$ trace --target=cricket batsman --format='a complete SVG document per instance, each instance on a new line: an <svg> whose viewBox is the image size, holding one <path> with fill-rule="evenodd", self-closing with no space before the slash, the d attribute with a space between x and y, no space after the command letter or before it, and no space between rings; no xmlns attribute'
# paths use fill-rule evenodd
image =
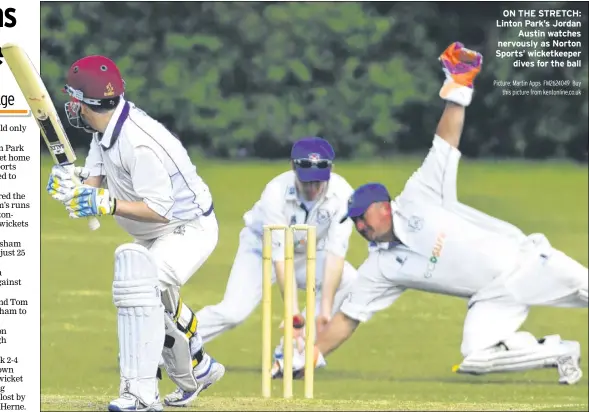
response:
<svg viewBox="0 0 589 412"><path fill-rule="evenodd" d="M564 340L556 334L538 338L521 329L531 306L586 308L588 304L588 269L551 245L545 236L538 233L527 235L516 227L460 203L457 198L457 171L461 154L458 149L465 117L465 109L471 102L474 80L481 69L482 55L466 49L459 42L448 47L440 57L446 77L439 95L447 103L436 130L431 149L420 168L411 176L400 195L392 201L386 188L379 183L369 183L357 188L349 200L347 217L353 221L358 232L370 242L369 255L358 271L358 280L337 314L317 338L315 349L316 367L326 366L325 358L352 335L358 325L395 302L406 289L413 289L468 299L468 311L465 319L461 349L464 360L454 368L454 372L478 375L499 372L522 371L538 368L556 368L561 384L575 384L583 377L579 362L581 351L579 342ZM293 370L304 371L304 352L294 353Z"/></svg>
<svg viewBox="0 0 589 412"><path fill-rule="evenodd" d="M351 221L340 224L340 220L347 214L347 200L354 190L344 178L332 171L335 153L328 141L317 137L299 139L291 148L291 169L273 178L266 186L260 198L244 216L245 227L241 230L238 250L231 271L223 300L218 304L201 309L197 314L199 321L199 331L205 343L243 322L259 304L262 298L262 249L263 225L268 224L286 225L305 224L316 226L317 251L316 256L316 307L320 310L316 312L317 331L321 329L337 311L356 276L356 269L345 258L353 226ZM294 234L294 290L306 288L306 232L297 230ZM284 231L273 231L272 239L273 281L278 283L280 291L284 292ZM304 334L305 311L300 313L296 296L293 309L296 345L300 345ZM282 359L282 341L274 352L275 360ZM274 374L281 373L275 361Z"/></svg>
<svg viewBox="0 0 589 412"><path fill-rule="evenodd" d="M135 239L135 243L126 243L116 249L114 259L113 303L118 308L118 325L120 380L120 396L109 404L110 411L159 411L164 409L159 398L157 378L160 371L161 359L169 377L180 389L164 398L167 405L181 406L191 401L202 391L222 377L225 369L204 351L202 339L197 332L197 317L180 297L179 290L203 264L215 249L218 239L218 226L209 189L197 172L181 142L161 124L124 98L124 82L115 63L104 56L89 56L76 61L69 70L65 90L72 99L64 106L70 124L93 134L85 166L74 169L84 184L77 187L64 167L53 166L46 189L52 197L63 203L71 218L113 216L119 226Z"/></svg>

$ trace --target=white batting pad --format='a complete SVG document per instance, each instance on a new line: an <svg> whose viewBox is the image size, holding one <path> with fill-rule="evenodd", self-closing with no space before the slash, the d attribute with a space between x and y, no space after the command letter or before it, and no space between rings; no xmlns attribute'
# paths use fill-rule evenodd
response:
<svg viewBox="0 0 589 412"><path fill-rule="evenodd" d="M154 259L145 247L135 244L124 244L115 250L115 270L113 286L113 301L118 310L118 328L121 378L120 395L126 392L130 393L139 398L146 406L155 403L158 396L158 389L156 375L164 341L164 309L161 299L158 277L158 269Z"/></svg>
<svg viewBox="0 0 589 412"><path fill-rule="evenodd" d="M456 372L472 374L480 374L521 371L540 368L557 367L559 358L571 354L571 347L567 342L563 342L559 335L546 336L541 343L532 335L527 332L517 332L509 339L505 340L502 345L475 352L466 357Z"/></svg>

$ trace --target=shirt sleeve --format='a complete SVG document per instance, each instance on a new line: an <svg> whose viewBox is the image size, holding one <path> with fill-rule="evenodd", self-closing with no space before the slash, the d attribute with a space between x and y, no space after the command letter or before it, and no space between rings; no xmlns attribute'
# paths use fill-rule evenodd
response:
<svg viewBox="0 0 589 412"><path fill-rule="evenodd" d="M85 161L85 168L89 169L90 172L89 177L101 176L105 175L102 156L102 152L99 146L96 135L94 135L91 141L89 151Z"/></svg>
<svg viewBox="0 0 589 412"><path fill-rule="evenodd" d="M469 206L463 204L459 202L454 202L449 209L456 213L463 218L482 228L494 233L498 233L516 240L522 242L526 239L525 233L515 226L509 223L486 214Z"/></svg>
<svg viewBox="0 0 589 412"><path fill-rule="evenodd" d="M353 223L351 219L346 219L343 223L339 223L347 213L347 199L342 199L335 217L332 218L330 227L327 234L326 249L329 252L340 257L345 258L349 247L349 242L353 229Z"/></svg>
<svg viewBox="0 0 589 412"><path fill-rule="evenodd" d="M171 179L162 161L156 153L150 148L146 146L134 147L134 154L130 172L134 191L147 205L151 209L161 216L170 219L172 214L172 208L175 202L173 196L173 189Z"/></svg>
<svg viewBox="0 0 589 412"><path fill-rule="evenodd" d="M288 222L286 217L283 212L284 196L276 186L271 185L266 187L261 197L259 210L261 214L260 219L263 225L287 225ZM280 230L274 230L272 233L272 260L275 262L284 260L284 231Z"/></svg>
<svg viewBox="0 0 589 412"><path fill-rule="evenodd" d="M458 166L461 155L460 151L452 146L436 134L429 152L424 161L417 171L410 177L400 197L413 201L424 201L433 202L440 205L446 205L457 201L457 178Z"/></svg>

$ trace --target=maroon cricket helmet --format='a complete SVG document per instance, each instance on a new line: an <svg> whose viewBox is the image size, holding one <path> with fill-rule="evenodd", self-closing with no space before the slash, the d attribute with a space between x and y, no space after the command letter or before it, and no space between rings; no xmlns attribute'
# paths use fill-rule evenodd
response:
<svg viewBox="0 0 589 412"><path fill-rule="evenodd" d="M67 81L64 91L74 99L89 105L106 107L113 106L115 102L109 103L115 98L123 95L125 90L125 83L117 66L112 60L106 57L98 55L93 55L82 58L72 64L67 75Z"/></svg>
<svg viewBox="0 0 589 412"><path fill-rule="evenodd" d="M114 62L105 56L94 55L82 58L72 64L67 75L67 82L63 91L70 96L70 101L65 104L65 110L69 123L74 127L82 129L90 133L96 132L83 118L80 111L82 103L97 108L115 109L120 97L124 95L125 83L118 68Z"/></svg>

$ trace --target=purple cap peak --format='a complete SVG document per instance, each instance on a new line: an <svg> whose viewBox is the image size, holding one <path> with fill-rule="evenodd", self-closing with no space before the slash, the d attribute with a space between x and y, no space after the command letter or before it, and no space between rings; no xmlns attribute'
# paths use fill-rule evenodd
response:
<svg viewBox="0 0 589 412"><path fill-rule="evenodd" d="M339 222L342 223L348 218L353 218L362 216L373 203L384 202L390 202L391 200L389 193L385 186L379 183L367 183L357 188L350 197L348 203L348 211L345 217Z"/></svg>

